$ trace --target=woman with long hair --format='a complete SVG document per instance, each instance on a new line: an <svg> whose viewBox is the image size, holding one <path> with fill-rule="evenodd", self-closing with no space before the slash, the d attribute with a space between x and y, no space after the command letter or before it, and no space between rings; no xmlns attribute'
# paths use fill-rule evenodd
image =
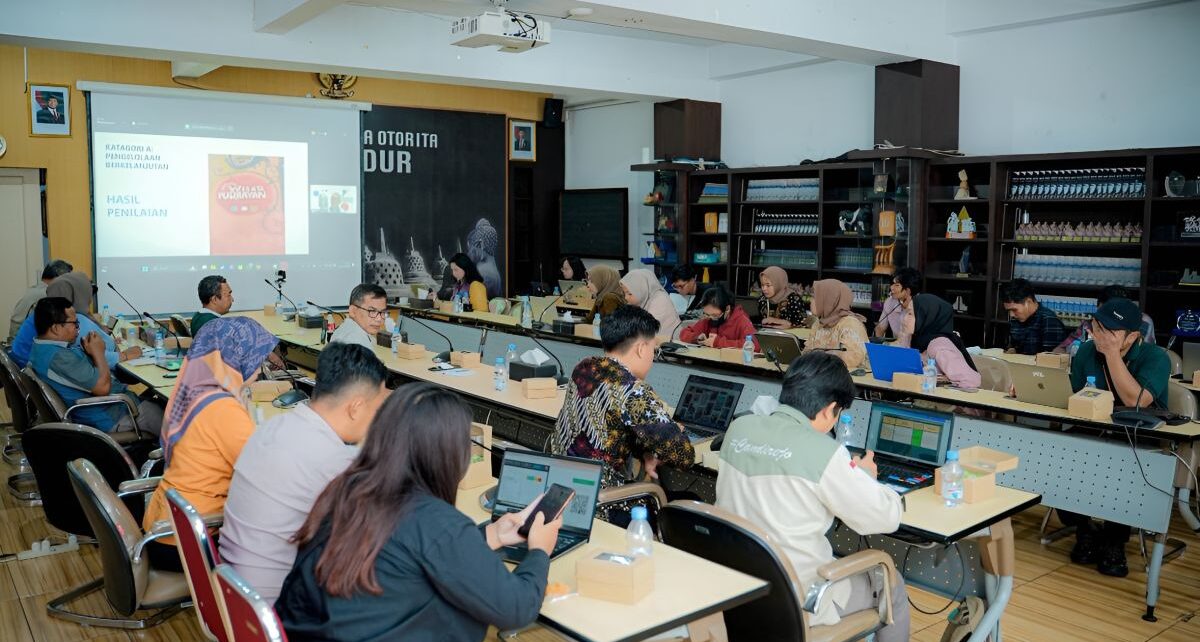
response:
<svg viewBox="0 0 1200 642"><path fill-rule="evenodd" d="M468 306L463 307L469 311L489 312L487 289L484 280L474 262L466 254L458 253L449 258L449 269L454 280L451 299L462 297L466 299ZM436 293L433 293L434 300L438 298Z"/></svg>
<svg viewBox="0 0 1200 642"><path fill-rule="evenodd" d="M560 274L562 279L569 281L582 281L586 279L589 272L588 271L579 257L575 256L567 256L562 259L560 266Z"/></svg>
<svg viewBox="0 0 1200 642"><path fill-rule="evenodd" d="M470 410L455 393L428 383L412 383L396 389L378 411L360 452L349 468L330 483L293 539L300 549L275 606L290 640L482 640L489 624L501 629L519 628L535 620L541 606L547 582L549 555L555 544L562 517L546 525L538 513L529 532L527 557L510 573L494 549L526 541L516 532L538 501L522 512L509 514L481 529L454 506L459 484L467 468L470 454Z"/></svg>

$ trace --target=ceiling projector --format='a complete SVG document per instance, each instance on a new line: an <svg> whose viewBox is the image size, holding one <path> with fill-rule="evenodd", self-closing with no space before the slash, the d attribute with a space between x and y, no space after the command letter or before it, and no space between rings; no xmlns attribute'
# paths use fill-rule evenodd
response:
<svg viewBox="0 0 1200 642"><path fill-rule="evenodd" d="M462 18L451 23L451 45L473 48L496 46L503 52L515 53L550 44L550 25L527 15L523 16L507 12L486 12L478 16Z"/></svg>

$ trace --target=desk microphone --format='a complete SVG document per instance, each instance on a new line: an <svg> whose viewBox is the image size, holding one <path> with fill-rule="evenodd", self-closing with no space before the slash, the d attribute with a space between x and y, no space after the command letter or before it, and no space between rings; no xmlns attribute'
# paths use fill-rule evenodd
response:
<svg viewBox="0 0 1200 642"><path fill-rule="evenodd" d="M111 282L106 282L106 286L112 290L120 298L124 301L139 318L143 316L143 313L141 312L126 298L113 286Z"/></svg>
<svg viewBox="0 0 1200 642"><path fill-rule="evenodd" d="M450 355L454 350L451 340L445 335L414 316L407 317L440 337L448 343L449 350L441 352L434 356L432 361L436 363L448 363L450 360Z"/></svg>
<svg viewBox="0 0 1200 642"><path fill-rule="evenodd" d="M489 330L485 325L481 330L480 339L477 352L482 356L483 355L486 342L489 332Z"/></svg>
<svg viewBox="0 0 1200 642"><path fill-rule="evenodd" d="M275 291L279 294L279 296L290 303L295 311L294 314L298 317L300 313L300 309L283 291L281 287L273 283L268 279L264 279L264 282Z"/></svg>
<svg viewBox="0 0 1200 642"><path fill-rule="evenodd" d="M324 311L341 316L344 321L348 317L343 313L328 307L317 304L310 300L305 303Z"/></svg>
<svg viewBox="0 0 1200 642"><path fill-rule="evenodd" d="M556 303L563 298L564 294L558 294L551 302L543 311L539 316L536 325L541 327L545 327L544 317L546 313L550 310L555 308Z"/></svg>
<svg viewBox="0 0 1200 642"><path fill-rule="evenodd" d="M175 349L176 356L181 356L183 348L180 341L180 337L165 324L151 316L148 312L143 312L142 315L167 333L176 340L176 351Z"/></svg>

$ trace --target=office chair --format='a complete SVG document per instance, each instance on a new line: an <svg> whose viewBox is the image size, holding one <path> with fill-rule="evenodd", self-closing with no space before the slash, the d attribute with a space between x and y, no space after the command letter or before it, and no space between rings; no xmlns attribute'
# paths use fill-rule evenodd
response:
<svg viewBox="0 0 1200 642"><path fill-rule="evenodd" d="M222 600L226 605L225 619L231 638L239 642L287 642L287 637L281 622L270 603L263 599L252 586L237 574L231 566L219 565L215 573L215 579Z"/></svg>
<svg viewBox="0 0 1200 642"><path fill-rule="evenodd" d="M1179 459L1173 485L1176 498L1176 507L1186 524L1195 532L1200 532L1200 521L1192 512L1190 506L1190 494L1196 490L1194 480L1198 464L1197 451L1194 443L1181 444L1177 455ZM1168 380L1168 410L1176 414L1185 416L1195 420L1200 414L1195 394L1176 380ZM1187 543L1177 538L1166 537L1165 542L1166 548L1163 558L1164 564L1180 556L1187 550ZM1144 558L1148 559L1144 530L1139 532L1139 548ZM1172 351L1167 351L1167 355L1175 355ZM1172 369L1178 369L1178 365L1173 365Z"/></svg>
<svg viewBox="0 0 1200 642"><path fill-rule="evenodd" d="M1180 355L1174 351L1163 348L1163 349L1167 356L1170 363L1170 376L1182 375L1182 359Z"/></svg>
<svg viewBox="0 0 1200 642"><path fill-rule="evenodd" d="M217 549L209 533L209 529L219 527L223 522L223 514L203 515L175 489L169 489L166 495L177 546L197 617L202 631L208 639L220 642L229 642L235 639L227 630L224 614L224 606L215 586L214 571L221 560Z"/></svg>
<svg viewBox="0 0 1200 642"><path fill-rule="evenodd" d="M136 461L141 462L145 461L150 450L157 447L158 440L156 436L139 429L137 419L137 406L129 396L124 394L112 394L81 399L74 405L68 408L58 393L35 372L31 366L27 366L21 372L30 388L33 404L37 409L38 423L49 422L72 423L70 417L77 410L88 407L99 407L123 404L132 417L133 430L108 433L111 438L129 451Z"/></svg>
<svg viewBox="0 0 1200 642"><path fill-rule="evenodd" d="M675 501L668 504L658 516L664 543L746 574L766 580L770 585L770 592L766 596L726 611L724 617L729 642L745 642L763 640L781 640L839 642L860 639L892 622L891 599L896 573L892 559L880 550L865 550L827 564L818 569L819 581L811 587L800 587L792 564L767 534L746 520L715 506L693 501ZM877 608L848 613L835 625L808 625L808 614L815 612L822 596L833 583L856 575L870 572L883 572L883 587Z"/></svg>
<svg viewBox="0 0 1200 642"><path fill-rule="evenodd" d="M10 495L23 505L32 506L40 505L40 499L33 474L29 471L22 444L23 434L33 425L34 419L29 391L21 374L15 363L0 345L0 378L12 419L13 434L8 435L3 450L3 461L17 468L16 473L8 477L7 482Z"/></svg>
<svg viewBox="0 0 1200 642"><path fill-rule="evenodd" d="M184 574L153 569L143 551L149 542L173 534L169 527L155 528L151 533L144 533L139 522L131 513L96 466L86 459L76 459L65 467L78 502L82 507L99 544L103 573L101 577L48 602L46 607L49 616L90 626L126 629L147 629L182 611L190 596ZM91 615L67 610L67 604L102 589L110 605L121 617ZM139 610L155 611L145 618L132 617Z"/></svg>

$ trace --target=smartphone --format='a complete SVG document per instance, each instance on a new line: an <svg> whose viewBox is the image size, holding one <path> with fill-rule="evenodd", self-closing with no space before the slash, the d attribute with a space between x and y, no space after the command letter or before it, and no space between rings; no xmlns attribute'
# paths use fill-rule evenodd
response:
<svg viewBox="0 0 1200 642"><path fill-rule="evenodd" d="M538 504L530 514L526 521L518 530L518 534L526 539L538 513L544 514L544 523L551 522L559 516L575 495L575 490L560 484L553 484L543 496Z"/></svg>

